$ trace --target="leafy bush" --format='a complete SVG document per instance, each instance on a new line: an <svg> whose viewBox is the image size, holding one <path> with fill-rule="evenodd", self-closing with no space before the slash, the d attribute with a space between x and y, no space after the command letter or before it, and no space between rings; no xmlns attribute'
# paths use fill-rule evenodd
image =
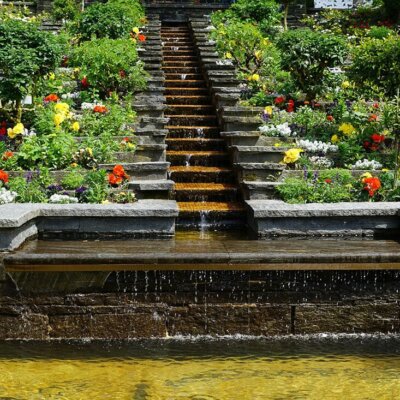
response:
<svg viewBox="0 0 400 400"><path fill-rule="evenodd" d="M90 87L99 91L101 96L105 97L112 91L136 91L144 88L146 83L145 78L145 74L142 63L139 61L136 49L136 45L131 41L127 39L112 40L107 38L102 38L83 43L72 51L71 58L72 64L81 68L82 78L85 77Z"/></svg>
<svg viewBox="0 0 400 400"><path fill-rule="evenodd" d="M216 39L218 52L228 58L232 58L234 63L240 71L246 74L254 74L263 70L271 73L279 68L279 53L274 45L268 39L264 37L262 33L255 24L247 22L233 21L226 24L220 24L215 32L211 36Z"/></svg>
<svg viewBox="0 0 400 400"><path fill-rule="evenodd" d="M107 174L105 170L98 170L96 171L92 171L87 174L86 179L86 184L88 188L84 193L83 197L85 202L90 203L101 203L107 199L108 193L108 187L106 178Z"/></svg>
<svg viewBox="0 0 400 400"><path fill-rule="evenodd" d="M299 89L306 93L306 100L313 100L323 89L323 81L327 68L339 66L343 64L347 53L347 47L345 39L341 37L312 31L308 29L301 29L286 32L280 36L277 43L278 47L281 51L282 61L282 67L286 70L290 72Z"/></svg>
<svg viewBox="0 0 400 400"><path fill-rule="evenodd" d="M63 178L61 182L62 186L66 189L72 190L76 189L80 187L84 184L85 180L85 170L77 167L76 168L72 168Z"/></svg>
<svg viewBox="0 0 400 400"><path fill-rule="evenodd" d="M144 10L142 4L137 0L108 0L108 3L119 7L123 9L124 9L126 15L130 17L131 18L134 25L131 28L144 22Z"/></svg>
<svg viewBox="0 0 400 400"><path fill-rule="evenodd" d="M375 39L366 39L358 46L354 47L353 52L353 63L350 69L350 75L353 80L361 85L375 85L385 91L388 96L394 95L400 86L400 37L396 35L392 35L383 40Z"/></svg>
<svg viewBox="0 0 400 400"><path fill-rule="evenodd" d="M301 178L287 178L282 185L277 188L284 201L294 204L297 203L333 203L345 201L350 201L354 199L353 189L356 181L348 170L333 169L314 173L311 177L307 172L305 177Z"/></svg>
<svg viewBox="0 0 400 400"><path fill-rule="evenodd" d="M52 3L51 16L55 21L70 20L74 20L79 14L80 9L79 4L80 2L76 0L54 0Z"/></svg>
<svg viewBox="0 0 400 400"><path fill-rule="evenodd" d="M54 35L40 30L37 24L10 19L0 22L0 69L2 72L2 78L0 81L0 96L3 100L15 102L16 118L18 122L21 120L22 112L22 101L26 95L32 91L35 93L38 83L48 74L53 71L60 61L61 55L61 47Z"/></svg>
<svg viewBox="0 0 400 400"><path fill-rule="evenodd" d="M384 26L372 26L367 35L368 37L378 39L383 39L389 36L394 33L394 31Z"/></svg>
<svg viewBox="0 0 400 400"><path fill-rule="evenodd" d="M78 35L80 40L85 41L95 38L108 38L113 39L128 38L131 29L137 25L142 16L141 12L137 17L133 11L127 13L127 6L128 2L122 2L115 1L103 4L101 3L96 3L88 7L76 20L70 27L71 33Z"/></svg>
<svg viewBox="0 0 400 400"><path fill-rule="evenodd" d="M214 25L236 20L236 21L257 22L261 30L265 33L274 34L278 31L280 26L281 14L279 11L279 5L273 0L239 0L232 4L230 8L224 11L215 12L212 16L212 21Z"/></svg>

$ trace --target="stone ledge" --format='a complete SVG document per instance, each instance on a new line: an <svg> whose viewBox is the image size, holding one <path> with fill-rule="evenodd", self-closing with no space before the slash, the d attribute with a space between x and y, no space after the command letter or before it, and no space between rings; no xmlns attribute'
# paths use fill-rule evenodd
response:
<svg viewBox="0 0 400 400"><path fill-rule="evenodd" d="M251 209L255 218L289 218L312 217L349 217L372 216L400 216L400 202L374 203L365 202L355 203L346 202L342 203L316 204L288 204L282 201L274 200L255 200L246 202Z"/></svg>

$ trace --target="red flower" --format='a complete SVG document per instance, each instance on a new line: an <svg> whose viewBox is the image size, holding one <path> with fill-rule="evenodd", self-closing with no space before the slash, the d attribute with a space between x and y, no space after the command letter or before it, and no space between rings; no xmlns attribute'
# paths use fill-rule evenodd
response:
<svg viewBox="0 0 400 400"><path fill-rule="evenodd" d="M113 170L113 174L118 177L128 179L129 177L126 173L122 165L116 165Z"/></svg>
<svg viewBox="0 0 400 400"><path fill-rule="evenodd" d="M5 127L1 127L0 130L0 136L5 136L7 133L7 128Z"/></svg>
<svg viewBox="0 0 400 400"><path fill-rule="evenodd" d="M293 100L289 100L288 102L287 111L288 112L290 113L294 111L295 103Z"/></svg>
<svg viewBox="0 0 400 400"><path fill-rule="evenodd" d="M362 182L363 182L364 186L363 190L369 191L368 192L370 197L373 197L377 191L381 188L381 183L378 177L372 177L368 178L364 178Z"/></svg>
<svg viewBox="0 0 400 400"><path fill-rule="evenodd" d="M328 115L327 117L327 121L332 122L334 121L334 117L332 115Z"/></svg>
<svg viewBox="0 0 400 400"><path fill-rule="evenodd" d="M285 97L283 96L278 96L280 97L276 97L274 101L276 105L279 105L285 102Z"/></svg>
<svg viewBox="0 0 400 400"><path fill-rule="evenodd" d="M60 100L58 96L55 94L51 94L47 96L44 99L45 102L56 102Z"/></svg>
<svg viewBox="0 0 400 400"><path fill-rule="evenodd" d="M142 42L146 41L146 36L142 34L140 34L138 35L138 39L141 43Z"/></svg>
<svg viewBox="0 0 400 400"><path fill-rule="evenodd" d="M371 138L374 143L381 143L385 141L385 137L384 135L374 134L370 136L372 137Z"/></svg>
<svg viewBox="0 0 400 400"><path fill-rule="evenodd" d="M374 103L373 106L373 108L378 109L379 109L379 103Z"/></svg>
<svg viewBox="0 0 400 400"><path fill-rule="evenodd" d="M117 186L122 183L123 179L122 178L117 176L112 173L111 172L108 176L108 181L111 186Z"/></svg>
<svg viewBox="0 0 400 400"><path fill-rule="evenodd" d="M102 105L97 105L93 108L93 112L103 114L107 113L108 111L107 107Z"/></svg>
<svg viewBox="0 0 400 400"><path fill-rule="evenodd" d="M126 76L126 72L124 70L120 70L119 74L121 78L125 78Z"/></svg>
<svg viewBox="0 0 400 400"><path fill-rule="evenodd" d="M368 141L364 141L363 146L366 150L367 149L370 147L371 143Z"/></svg>
<svg viewBox="0 0 400 400"><path fill-rule="evenodd" d="M14 153L10 151L6 151L3 155L3 157L2 157L4 161L9 159L13 157L14 155Z"/></svg>
<svg viewBox="0 0 400 400"><path fill-rule="evenodd" d="M89 87L89 83L87 77L85 76L81 81L81 86L86 89L87 88Z"/></svg>
<svg viewBox="0 0 400 400"><path fill-rule="evenodd" d="M328 178L329 179L325 179L325 183L330 184L332 183L332 180Z"/></svg>
<svg viewBox="0 0 400 400"><path fill-rule="evenodd" d="M379 119L378 116L375 114L371 114L371 116L370 116L368 121L371 122L379 121L377 120Z"/></svg>
<svg viewBox="0 0 400 400"><path fill-rule="evenodd" d="M1 180L4 184L8 183L9 179L9 175L5 172L6 171L0 170L0 182Z"/></svg>
<svg viewBox="0 0 400 400"><path fill-rule="evenodd" d="M63 67L67 67L68 66L69 58L68 56L63 56L61 63L62 68Z"/></svg>

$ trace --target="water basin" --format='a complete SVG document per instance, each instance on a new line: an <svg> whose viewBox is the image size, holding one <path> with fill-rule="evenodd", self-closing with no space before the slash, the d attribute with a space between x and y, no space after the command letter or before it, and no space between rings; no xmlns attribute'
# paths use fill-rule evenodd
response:
<svg viewBox="0 0 400 400"><path fill-rule="evenodd" d="M400 395L400 337L359 336L317 337L294 339L289 337L280 339L258 340L235 338L220 340L201 339L197 340L174 340L134 342L121 344L116 343L46 344L14 343L2 344L0 348L0 399L56 399L173 400L177 399L196 400L316 399L340 400L345 399L398 399Z"/></svg>

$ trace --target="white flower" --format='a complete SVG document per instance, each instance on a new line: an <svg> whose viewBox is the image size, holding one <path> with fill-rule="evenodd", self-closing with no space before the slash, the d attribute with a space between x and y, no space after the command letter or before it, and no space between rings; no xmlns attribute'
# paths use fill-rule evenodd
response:
<svg viewBox="0 0 400 400"><path fill-rule="evenodd" d="M54 194L50 197L49 202L49 203L56 204L67 204L78 203L78 199L67 195Z"/></svg>
<svg viewBox="0 0 400 400"><path fill-rule="evenodd" d="M78 92L71 92L73 93L68 93L61 95L62 99L75 99L80 97L80 93ZM86 104L88 104L87 102Z"/></svg>
<svg viewBox="0 0 400 400"><path fill-rule="evenodd" d="M314 165L321 168L329 168L333 166L333 164L334 164L332 160L326 157L313 156L309 158L310 162Z"/></svg>
<svg viewBox="0 0 400 400"><path fill-rule="evenodd" d="M17 196L17 193L8 190L3 187L3 188L0 189L0 204L6 204L14 202Z"/></svg>
<svg viewBox="0 0 400 400"><path fill-rule="evenodd" d="M360 170L378 170L382 169L382 164L377 161L373 160L363 159L364 160L359 160L354 164L350 167L353 169Z"/></svg>
<svg viewBox="0 0 400 400"><path fill-rule="evenodd" d="M285 137L296 136L297 134L296 132L292 131L288 123L286 121L285 123L277 125L262 125L259 129L261 132L269 136L280 136Z"/></svg>
<svg viewBox="0 0 400 400"><path fill-rule="evenodd" d="M338 150L338 146L326 143L319 141L313 141L302 139L297 142L298 146L304 150L304 151L312 153L321 153L325 154L329 152L337 152Z"/></svg>

